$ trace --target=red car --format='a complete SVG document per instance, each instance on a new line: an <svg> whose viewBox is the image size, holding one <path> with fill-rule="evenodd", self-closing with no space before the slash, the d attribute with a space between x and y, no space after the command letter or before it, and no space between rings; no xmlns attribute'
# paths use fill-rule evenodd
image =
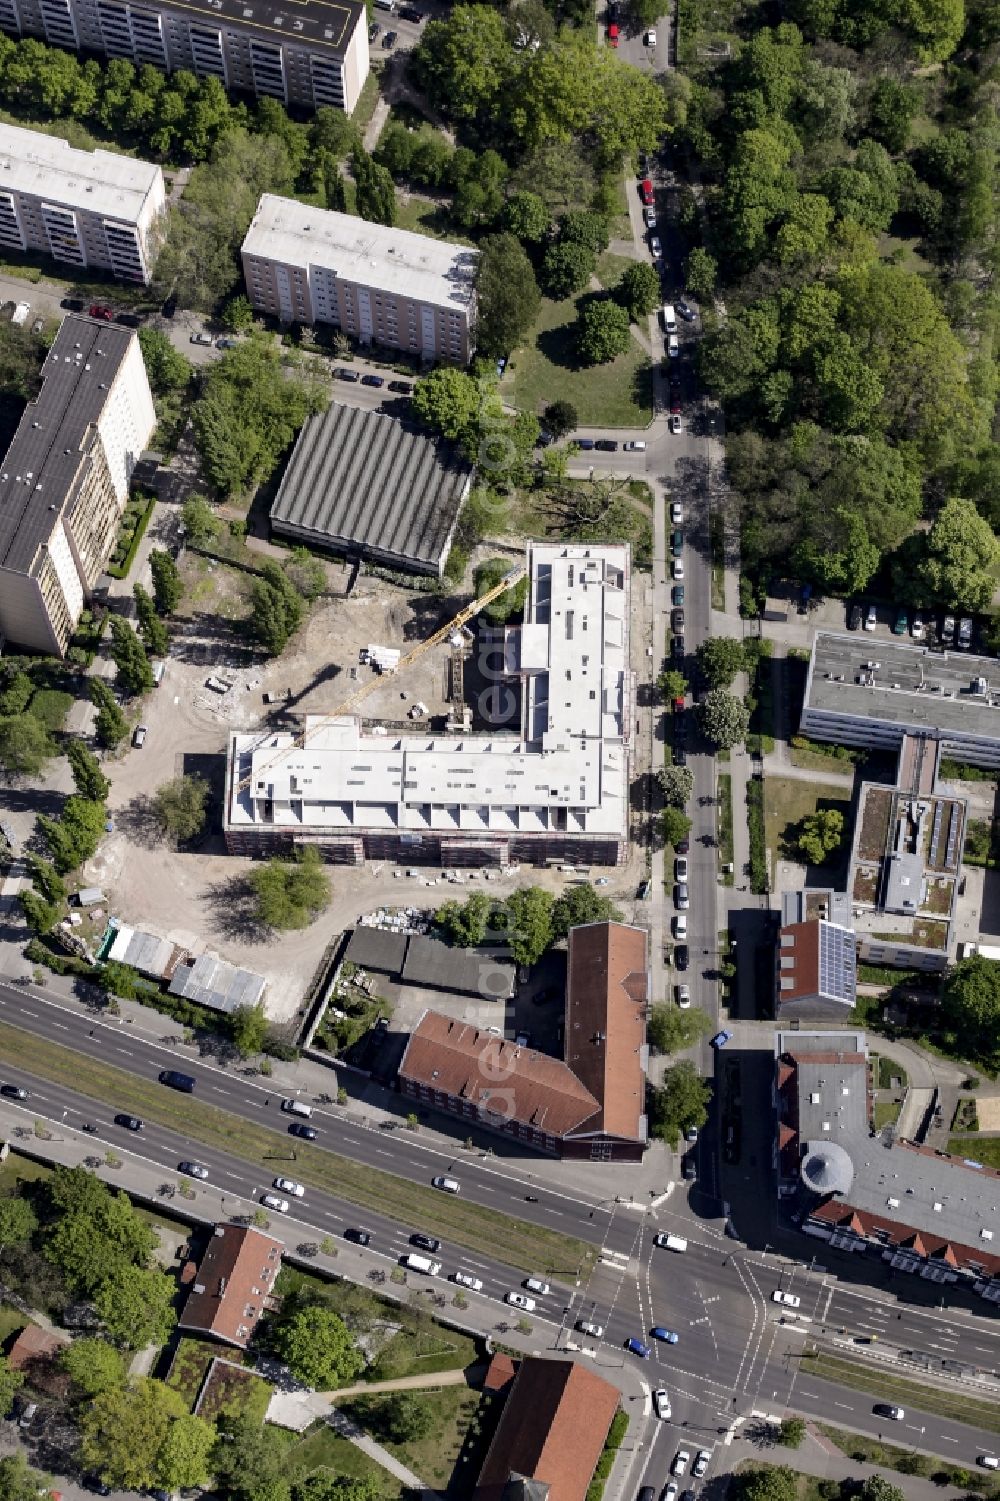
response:
<svg viewBox="0 0 1000 1501"><path fill-rule="evenodd" d="M619 45L619 28L617 24L611 23L607 29L607 36L608 44L613 48L617 49Z"/></svg>
<svg viewBox="0 0 1000 1501"><path fill-rule="evenodd" d="M640 197L644 205L649 206L654 203L654 191L652 182L648 177L639 184Z"/></svg>
<svg viewBox="0 0 1000 1501"><path fill-rule="evenodd" d="M89 311L89 316L93 318L100 319L111 322L115 316L112 309L104 305L95 304L90 306Z"/></svg>

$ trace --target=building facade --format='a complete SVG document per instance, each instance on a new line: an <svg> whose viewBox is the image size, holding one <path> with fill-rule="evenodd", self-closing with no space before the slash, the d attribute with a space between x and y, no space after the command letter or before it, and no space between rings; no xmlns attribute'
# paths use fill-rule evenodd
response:
<svg viewBox="0 0 1000 1501"><path fill-rule="evenodd" d="M633 684L629 655L630 551L625 545L532 544L528 548L529 590L523 626L508 629L497 653L514 716L520 699L521 734L366 734L357 719L307 717L303 736L282 731L232 734L227 765L224 830L230 853L289 851L311 845L330 861L360 865L365 859L472 866L569 861L605 865L621 864L627 856Z"/></svg>
<svg viewBox="0 0 1000 1501"><path fill-rule="evenodd" d="M359 342L400 349L424 359L467 365L473 352L474 283L479 254L476 250L336 212L325 211L273 194L263 194L241 250L247 293L256 311L289 323L331 323Z"/></svg>
<svg viewBox="0 0 1000 1501"><path fill-rule="evenodd" d="M113 548L127 499L131 473L157 422L137 335L129 330L88 318L72 316L65 318L43 366L41 391L26 408L10 446L0 462L0 634L27 649L62 654Z"/></svg>
<svg viewBox="0 0 1000 1501"><path fill-rule="evenodd" d="M182 3L131 4L126 0L0 0L0 28L14 36L40 36L53 45L130 59L138 66L149 63L169 73L181 69L217 78L227 90L254 96L270 96L307 111L330 105L350 113L355 106L369 70L366 8L357 0L190 0Z"/></svg>
<svg viewBox="0 0 1000 1501"><path fill-rule="evenodd" d="M157 247L159 225L165 206L164 181L160 166L100 150L80 151L57 137L0 123L0 246L16 253L33 252L84 268L100 268L125 281L148 284Z"/></svg>

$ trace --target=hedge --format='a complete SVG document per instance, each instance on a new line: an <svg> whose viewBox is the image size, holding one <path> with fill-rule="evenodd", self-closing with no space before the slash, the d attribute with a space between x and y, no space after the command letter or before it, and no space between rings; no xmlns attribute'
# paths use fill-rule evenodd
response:
<svg viewBox="0 0 1000 1501"><path fill-rule="evenodd" d="M144 510L138 518L123 560L120 564L114 564L109 561L105 571L112 577L121 580L126 578L132 566L139 546L145 533L156 503L155 497L151 497L146 504Z"/></svg>
<svg viewBox="0 0 1000 1501"><path fill-rule="evenodd" d="M767 894L768 888L764 810L764 783L762 777L756 776L748 779L746 795L750 856L750 890L756 894Z"/></svg>

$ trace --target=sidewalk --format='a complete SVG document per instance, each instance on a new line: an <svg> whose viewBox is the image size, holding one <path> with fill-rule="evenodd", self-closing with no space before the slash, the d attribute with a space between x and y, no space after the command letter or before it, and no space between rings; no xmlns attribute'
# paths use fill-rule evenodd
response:
<svg viewBox="0 0 1000 1501"><path fill-rule="evenodd" d="M785 1465L800 1473L837 1481L851 1479L860 1482L876 1474L903 1492L908 1501L957 1501L968 1494L969 1487L942 1486L927 1478L902 1474L895 1470L851 1459L820 1433L813 1422L808 1421L806 1437L798 1451L776 1445L761 1447L749 1441L736 1439L728 1449L728 1467L733 1470L742 1463Z"/></svg>

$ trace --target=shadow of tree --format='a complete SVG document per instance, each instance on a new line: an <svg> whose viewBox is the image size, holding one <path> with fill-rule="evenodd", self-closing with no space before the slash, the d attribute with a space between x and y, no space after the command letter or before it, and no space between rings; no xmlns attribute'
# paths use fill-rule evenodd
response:
<svg viewBox="0 0 1000 1501"><path fill-rule="evenodd" d="M257 899L248 874L242 873L226 881L220 882L208 888L206 894L212 916L213 925L223 936L250 944L263 944L271 937L271 930L261 922L257 914Z"/></svg>
<svg viewBox="0 0 1000 1501"><path fill-rule="evenodd" d="M131 841L147 849L166 846L168 841L151 796L142 792L115 813L115 817L118 828Z"/></svg>

